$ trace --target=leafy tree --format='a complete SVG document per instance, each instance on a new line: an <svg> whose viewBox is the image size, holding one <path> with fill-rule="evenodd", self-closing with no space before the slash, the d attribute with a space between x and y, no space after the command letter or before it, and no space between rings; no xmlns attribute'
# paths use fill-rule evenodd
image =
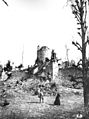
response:
<svg viewBox="0 0 89 119"><path fill-rule="evenodd" d="M87 64L86 60L87 62L86 53L86 47L88 43L89 45L89 36L87 36L87 28L88 30L87 21L87 14L88 10L89 0L69 0L71 3L72 13L75 17L75 18L77 21L78 28L76 29L78 29L78 33L81 38L82 44L81 46L78 42L72 42L72 44L76 46L78 49L79 50L81 51L82 55L82 71L83 79L82 77L83 81L83 87L84 91L83 89L84 99L84 107L85 115L85 119L88 119L89 113L89 80L87 76L87 71L88 67Z"/></svg>

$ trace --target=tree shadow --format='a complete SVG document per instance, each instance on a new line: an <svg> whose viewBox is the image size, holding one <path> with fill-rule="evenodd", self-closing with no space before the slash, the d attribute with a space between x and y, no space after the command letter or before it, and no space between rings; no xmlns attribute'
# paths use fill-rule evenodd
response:
<svg viewBox="0 0 89 119"><path fill-rule="evenodd" d="M29 103L33 103L40 104L40 102L27 102Z"/></svg>
<svg viewBox="0 0 89 119"><path fill-rule="evenodd" d="M48 105L52 106L56 106L53 104L48 104Z"/></svg>
<svg viewBox="0 0 89 119"><path fill-rule="evenodd" d="M47 105L59 107L61 105L49 104Z"/></svg>

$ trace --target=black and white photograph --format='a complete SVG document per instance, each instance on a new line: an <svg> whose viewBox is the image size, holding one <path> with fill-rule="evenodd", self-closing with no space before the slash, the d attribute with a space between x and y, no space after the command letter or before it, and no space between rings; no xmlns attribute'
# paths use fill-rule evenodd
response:
<svg viewBox="0 0 89 119"><path fill-rule="evenodd" d="M0 119L89 119L89 0L0 0Z"/></svg>

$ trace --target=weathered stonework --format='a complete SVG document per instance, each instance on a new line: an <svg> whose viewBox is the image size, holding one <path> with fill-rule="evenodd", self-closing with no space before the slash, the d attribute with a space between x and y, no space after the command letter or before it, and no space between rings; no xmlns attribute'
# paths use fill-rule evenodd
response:
<svg viewBox="0 0 89 119"><path fill-rule="evenodd" d="M46 57L47 58L50 59L51 57L51 51L48 47L44 46L40 48L38 45L37 52L37 59L40 61L45 62Z"/></svg>
<svg viewBox="0 0 89 119"><path fill-rule="evenodd" d="M50 50L48 47L44 46L40 48L38 45L37 50L37 58L35 63L36 63L37 66L38 64L38 71L41 77L43 76L44 77L47 79L52 80L56 80L56 78L58 74L58 64L56 58L56 52L55 54L54 50Z"/></svg>

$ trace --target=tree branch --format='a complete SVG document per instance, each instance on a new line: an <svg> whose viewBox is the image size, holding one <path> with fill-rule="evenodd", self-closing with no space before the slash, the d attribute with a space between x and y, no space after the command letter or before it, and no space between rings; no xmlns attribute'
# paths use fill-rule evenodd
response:
<svg viewBox="0 0 89 119"><path fill-rule="evenodd" d="M78 9L78 12L80 8L79 1L77 0L75 1Z"/></svg>
<svg viewBox="0 0 89 119"><path fill-rule="evenodd" d="M86 6L87 3L85 1L85 15L84 22L86 26L86 22L87 10L87 4Z"/></svg>
<svg viewBox="0 0 89 119"><path fill-rule="evenodd" d="M82 62L82 59L80 59L77 64L77 67L81 65L82 67L82 63L79 62Z"/></svg>
<svg viewBox="0 0 89 119"><path fill-rule="evenodd" d="M5 0L1 0L7 5L8 6L7 2Z"/></svg>
<svg viewBox="0 0 89 119"><path fill-rule="evenodd" d="M87 45L88 44L89 46L89 36L87 36L87 42L86 40L85 45Z"/></svg>
<svg viewBox="0 0 89 119"><path fill-rule="evenodd" d="M78 14L74 14L75 16L75 17L80 24L80 16Z"/></svg>
<svg viewBox="0 0 89 119"><path fill-rule="evenodd" d="M80 32L77 32L81 38L82 38L82 36Z"/></svg>
<svg viewBox="0 0 89 119"><path fill-rule="evenodd" d="M76 44L73 40L72 43L72 44L76 46L78 49L79 50L82 52L82 47L81 46L77 41Z"/></svg>
<svg viewBox="0 0 89 119"><path fill-rule="evenodd" d="M81 45L77 42L75 43L82 49Z"/></svg>

